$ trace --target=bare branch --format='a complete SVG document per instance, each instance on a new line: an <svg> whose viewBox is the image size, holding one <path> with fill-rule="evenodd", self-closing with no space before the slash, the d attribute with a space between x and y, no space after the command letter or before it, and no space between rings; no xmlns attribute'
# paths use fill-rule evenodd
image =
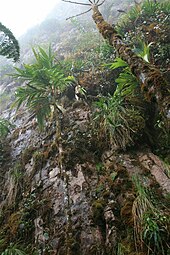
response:
<svg viewBox="0 0 170 255"><path fill-rule="evenodd" d="M95 6L101 6L105 1L106 0L102 1L99 5L99 1L101 0L89 0L90 3Z"/></svg>
<svg viewBox="0 0 170 255"><path fill-rule="evenodd" d="M67 18L66 20L70 20L69 19L77 17L89 12L93 9L91 8L86 11L81 13Z"/></svg>
<svg viewBox="0 0 170 255"><path fill-rule="evenodd" d="M120 9L116 11L120 12L118 13L128 13L125 11Z"/></svg>
<svg viewBox="0 0 170 255"><path fill-rule="evenodd" d="M98 4L100 0L97 0L95 4L97 5Z"/></svg>
<svg viewBox="0 0 170 255"><path fill-rule="evenodd" d="M100 6L106 1L104 0L99 4L96 5L99 6ZM98 0L98 2L99 2L99 1Z"/></svg>
<svg viewBox="0 0 170 255"><path fill-rule="evenodd" d="M80 16L89 12L93 9L94 6L98 6L97 7L102 5L105 1L106 0L104 0L100 3L99 4L100 0L88 0L90 3L89 4L85 3L77 2L70 0L63 0L61 1L75 4L87 6L91 6L91 8L86 11L81 13L67 18L66 20L68 20L72 18L74 18Z"/></svg>
<svg viewBox="0 0 170 255"><path fill-rule="evenodd" d="M90 6L92 4L89 4L77 2L72 1L68 0L62 0L63 2L67 2L80 5Z"/></svg>
<svg viewBox="0 0 170 255"><path fill-rule="evenodd" d="M90 6L91 5L100 6L106 1L104 0L99 4L99 1L101 0L87 0L91 3L90 4L78 2L73 1L69 0L62 0L63 2L67 2L80 5Z"/></svg>

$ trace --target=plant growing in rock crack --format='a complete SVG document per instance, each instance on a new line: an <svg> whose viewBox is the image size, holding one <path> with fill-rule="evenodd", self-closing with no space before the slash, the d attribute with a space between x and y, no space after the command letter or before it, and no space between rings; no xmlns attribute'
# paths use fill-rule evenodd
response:
<svg viewBox="0 0 170 255"><path fill-rule="evenodd" d="M9 132L10 132L10 128L14 127L7 119L1 118L0 119L0 165L3 164L4 160L5 160L4 156L5 152L5 148L4 144L6 143L5 139Z"/></svg>
<svg viewBox="0 0 170 255"><path fill-rule="evenodd" d="M1 139L6 137L9 132L10 132L10 128L14 126L10 123L11 122L6 119L2 118L0 118L0 137Z"/></svg>
<svg viewBox="0 0 170 255"><path fill-rule="evenodd" d="M137 93L138 83L136 79L132 74L126 62L119 58L117 58L112 64L108 64L111 69L119 68L123 68L123 70L120 74L116 80L117 84L116 92L115 90L114 94L107 97L102 97L96 104L98 109L95 115L95 120L99 120L101 127L105 133L109 135L109 139L111 144L114 148L125 149L127 145L133 144L136 134L140 133L144 129L145 125L144 119L142 115L142 107L137 106ZM133 102L134 98L134 92L136 95L135 103Z"/></svg>
<svg viewBox="0 0 170 255"><path fill-rule="evenodd" d="M168 226L170 222L166 214L155 205L151 200L149 192L143 187L137 176L134 176L133 181L137 192L137 196L133 203L132 212L134 223L134 230L135 244L137 251L147 249L147 254L153 254L157 255L162 254L162 255L166 254L166 250L168 250Z"/></svg>
<svg viewBox="0 0 170 255"><path fill-rule="evenodd" d="M7 177L8 177L6 182L5 187L6 188L8 192L6 196L6 204L9 206L13 205L15 208L15 203L21 192L23 188L22 183L22 181L21 181L23 177L22 167L19 163L15 163L14 167L8 172Z"/></svg>
<svg viewBox="0 0 170 255"><path fill-rule="evenodd" d="M55 63L55 58L50 46L47 54L47 52L43 48L39 47L37 52L34 48L33 51L35 59L35 63L31 64L24 64L23 68L15 68L17 73L11 75L15 78L18 78L27 84L22 87L18 87L16 91L16 101L14 105L17 105L18 109L24 102L29 111L36 116L39 126L42 130L45 121L51 113L53 115L56 121L56 135L58 136L60 132L59 129L59 114L64 112L64 110L62 106L59 102L61 95L68 85L73 81L73 77L65 77L64 71L60 65Z"/></svg>
<svg viewBox="0 0 170 255"><path fill-rule="evenodd" d="M1 255L26 255L26 254L19 246L19 245L11 243L9 247L5 249L6 250L2 252Z"/></svg>
<svg viewBox="0 0 170 255"><path fill-rule="evenodd" d="M118 148L125 149L127 145L133 144L138 135L142 135L142 133L145 127L144 110L140 102L141 100L139 90L139 83L136 78L132 73L127 63L120 58L116 58L114 62L110 64L103 65L113 70L119 68L123 69L116 80L117 86L116 90L113 95L106 98L102 98L97 104L99 110L100 120L105 130L105 132L109 134L110 140L113 147ZM142 57L145 61L149 62L150 48L150 44L146 44L143 40L138 39L138 45L134 50L138 56Z"/></svg>

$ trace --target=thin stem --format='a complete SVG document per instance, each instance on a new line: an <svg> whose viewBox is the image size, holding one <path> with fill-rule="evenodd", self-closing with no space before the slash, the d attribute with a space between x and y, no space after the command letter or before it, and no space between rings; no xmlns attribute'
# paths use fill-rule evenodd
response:
<svg viewBox="0 0 170 255"><path fill-rule="evenodd" d="M97 3L100 1L97 1L96 5L99 6L100 6L106 1L104 0L99 4Z"/></svg>
<svg viewBox="0 0 170 255"><path fill-rule="evenodd" d="M89 12L93 9L91 8L86 11L81 13L74 16L69 17L65 20L69 20L69 19L77 17Z"/></svg>
<svg viewBox="0 0 170 255"><path fill-rule="evenodd" d="M95 4L97 5L98 4L100 0L97 0Z"/></svg>
<svg viewBox="0 0 170 255"><path fill-rule="evenodd" d="M77 2L66 0L62 0L63 2L67 2L80 5L90 6L90 4L83 3Z"/></svg>

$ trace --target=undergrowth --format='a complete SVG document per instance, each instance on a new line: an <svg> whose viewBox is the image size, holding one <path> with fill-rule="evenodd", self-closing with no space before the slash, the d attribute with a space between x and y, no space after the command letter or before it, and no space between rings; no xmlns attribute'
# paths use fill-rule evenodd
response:
<svg viewBox="0 0 170 255"><path fill-rule="evenodd" d="M141 182L137 176L134 176L133 181L137 194L137 196L133 203L132 212L134 223L134 231L135 245L138 252L140 251L147 250L147 254L156 255L161 255L159 254L165 255L169 247L168 242L169 235L168 230L170 222L168 215L160 208L156 204L151 197L151 193L141 184Z"/></svg>
<svg viewBox="0 0 170 255"><path fill-rule="evenodd" d="M100 127L104 133L109 135L109 141L113 149L126 149L127 146L133 145L138 136L142 135L143 130L145 126L145 122L143 113L143 109L137 96L138 87L138 83L135 77L131 72L129 68L126 63L122 59L118 58L112 63L108 66L112 69L123 68L123 69L119 76L116 80L117 84L117 87L113 95L109 95L106 97L101 97L99 101L96 103L97 109L94 120L100 122Z"/></svg>

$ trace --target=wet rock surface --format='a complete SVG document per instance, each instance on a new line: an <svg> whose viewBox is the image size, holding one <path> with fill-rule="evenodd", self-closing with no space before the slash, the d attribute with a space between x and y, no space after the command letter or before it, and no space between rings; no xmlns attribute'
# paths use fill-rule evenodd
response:
<svg viewBox="0 0 170 255"><path fill-rule="evenodd" d="M13 214L18 211L21 215L20 223L14 222L17 226L14 233L24 239L29 236L27 241L37 248L40 254L75 255L116 254L120 240L124 240L130 238L128 232L133 230L133 222L132 207L137 195L134 187L133 176L137 174L146 189L152 188L161 197L169 192L169 180L164 170L164 166L159 159L147 149L142 151L138 150L129 153L117 152L112 149L105 149L101 148L100 154L95 152L99 150L92 135L91 116L90 106L83 102L69 108L63 117L61 115L61 140L57 142L55 136L55 126L49 123L46 128L46 131L40 135L34 119L30 120L23 128L16 127L10 136L11 150L11 154L13 165L19 162L20 166L18 170L22 176L17 179L6 176L9 184L2 188L1 203L1 208L10 207ZM131 240L131 251L135 251L134 241ZM9 224L10 213L3 221ZM27 115L22 120L26 121Z"/></svg>

